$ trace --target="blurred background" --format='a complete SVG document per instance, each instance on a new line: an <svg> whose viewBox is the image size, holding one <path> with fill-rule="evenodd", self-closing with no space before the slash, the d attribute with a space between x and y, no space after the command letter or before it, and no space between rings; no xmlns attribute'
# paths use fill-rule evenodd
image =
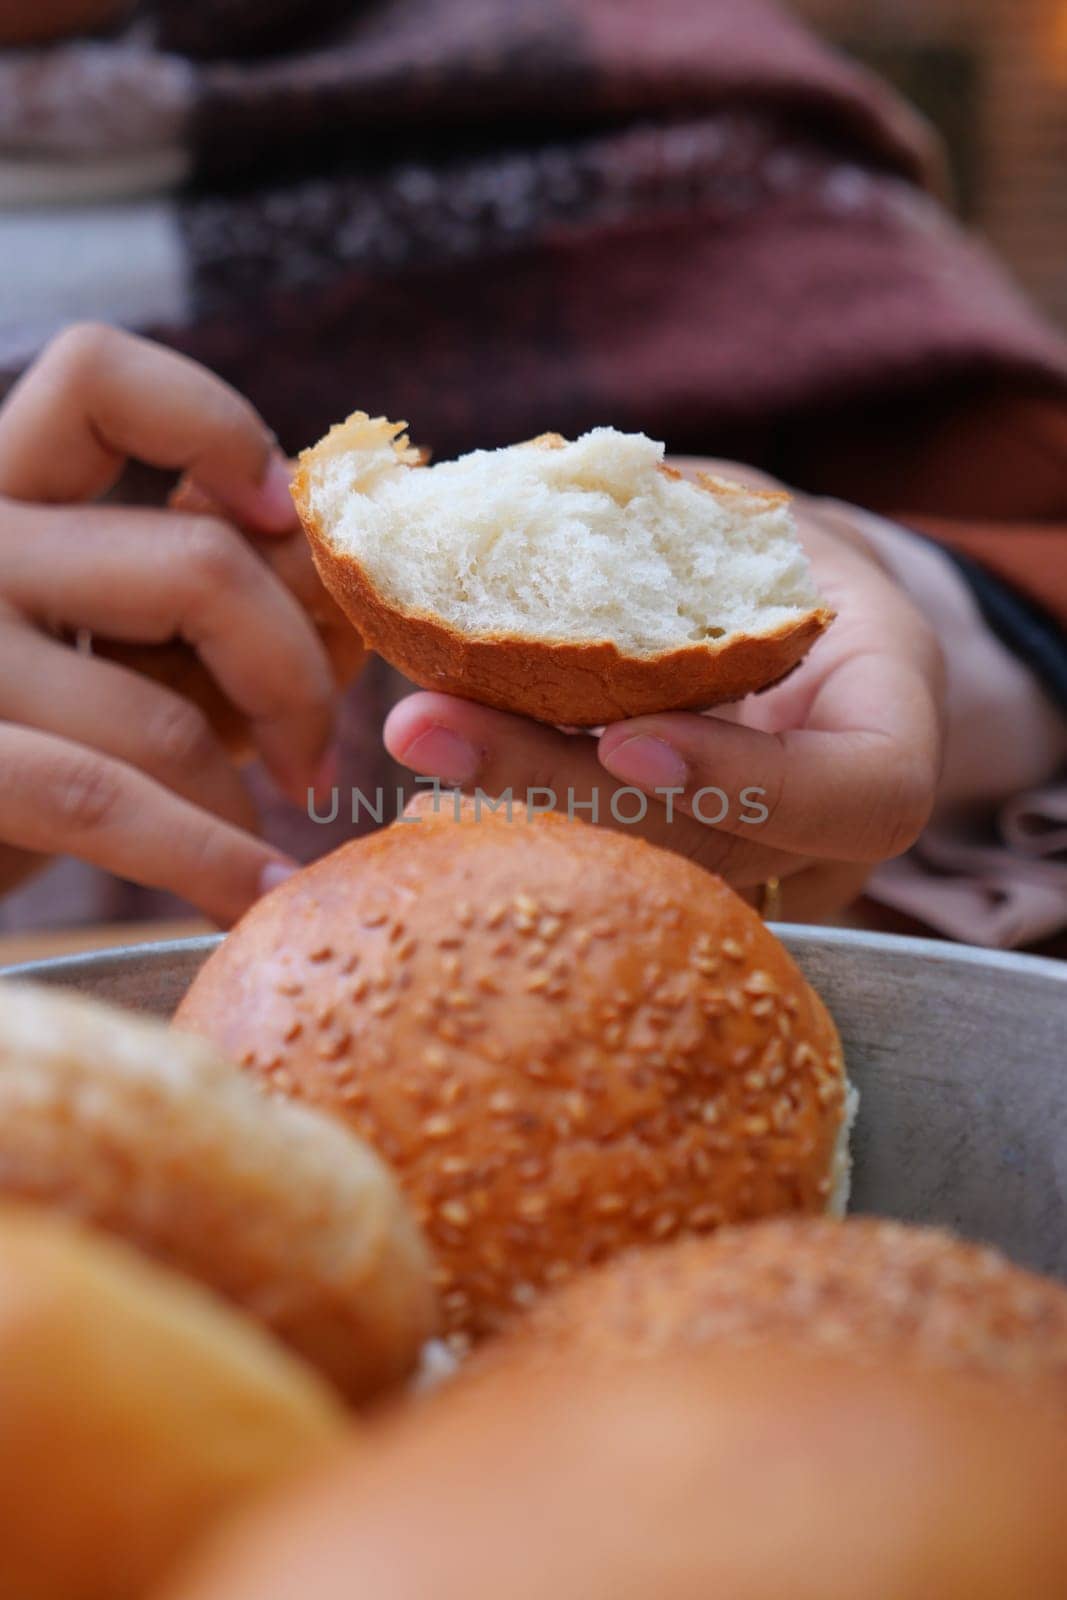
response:
<svg viewBox="0 0 1067 1600"><path fill-rule="evenodd" d="M1029 294L1062 326L1067 326L1067 0L794 0L791 8L835 43L891 81L939 130L949 152L958 210L984 231Z"/></svg>

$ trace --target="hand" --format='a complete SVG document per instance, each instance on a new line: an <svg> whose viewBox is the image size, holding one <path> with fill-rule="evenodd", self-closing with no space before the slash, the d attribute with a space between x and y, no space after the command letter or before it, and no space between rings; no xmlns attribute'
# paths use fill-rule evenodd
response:
<svg viewBox="0 0 1067 1600"><path fill-rule="evenodd" d="M201 711L167 687L71 646L81 631L139 644L181 639L193 647L226 696L247 718L254 744L284 791L302 801L322 761L332 730L335 688L325 650L303 608L232 526L214 517L88 504L111 488L129 457L160 467L186 470L242 523L269 535L292 531L287 470L264 423L231 388L186 359L108 328L77 327L60 336L13 390L0 416L0 884L7 887L49 854L68 853L146 885L174 890L222 923L231 921L288 868L286 862L253 836L254 812L237 772Z"/></svg>
<svg viewBox="0 0 1067 1600"><path fill-rule="evenodd" d="M509 787L520 804L530 789L551 790L564 810L569 791L580 806L597 793L600 820L678 851L720 875L753 900L768 879L781 880L782 914L792 920L820 920L845 906L859 893L872 865L904 851L919 835L932 809L941 761L943 668L939 647L924 620L872 555L842 509L799 498L798 526L819 586L838 618L798 669L778 687L707 715L679 713L642 717L608 727L597 737L568 734L441 694L417 693L395 707L386 722L385 741L395 760L443 782L498 796ZM627 825L611 815L612 799L625 786L650 796L643 822ZM732 463L695 464L757 483L769 481ZM634 817L641 803L633 793L618 800L621 816ZM656 789L676 790L668 803Z"/></svg>

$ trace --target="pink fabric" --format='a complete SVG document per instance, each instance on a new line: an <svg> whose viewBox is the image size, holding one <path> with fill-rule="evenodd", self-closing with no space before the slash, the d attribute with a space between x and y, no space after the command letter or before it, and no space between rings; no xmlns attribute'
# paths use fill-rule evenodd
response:
<svg viewBox="0 0 1067 1600"><path fill-rule="evenodd" d="M871 897L957 940L991 947L1010 948L1033 943L1067 927L1067 725L1029 672L988 630L963 579L943 553L880 519L853 511L852 518L946 643L948 666L948 737L940 800L933 822L911 852L878 868L867 890Z"/></svg>

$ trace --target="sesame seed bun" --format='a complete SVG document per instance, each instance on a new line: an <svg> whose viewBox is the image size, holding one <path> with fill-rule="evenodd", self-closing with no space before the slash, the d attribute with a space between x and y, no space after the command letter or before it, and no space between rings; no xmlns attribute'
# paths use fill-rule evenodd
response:
<svg viewBox="0 0 1067 1600"><path fill-rule="evenodd" d="M169 1573L175 1561L224 1516L333 1449L346 1432L341 1404L314 1374L251 1324L186 1280L157 1268L132 1251L59 1216L27 1206L0 1206L0 1591L9 1600L135 1600Z"/></svg>
<svg viewBox="0 0 1067 1600"><path fill-rule="evenodd" d="M776 937L726 885L685 860L629 836L553 815L456 812L447 796L442 806L343 847L289 880L253 908L202 968L176 1015L176 1026L202 1035L273 1088L337 1113L391 1163L434 1249L446 1331L475 1338L492 1332L547 1285L629 1246L775 1213L825 1211L840 1175L846 1087L840 1044L831 1019Z"/></svg>
<svg viewBox="0 0 1067 1600"><path fill-rule="evenodd" d="M129 1241L148 1255L202 1282L262 1323L358 1401L405 1376L433 1325L432 1293L424 1244L390 1173L374 1153L334 1120L270 1097L201 1042L79 997L7 983L0 986L0 1195L61 1208Z"/></svg>
<svg viewBox="0 0 1067 1600"><path fill-rule="evenodd" d="M767 687L791 672L834 616L818 595L797 538L788 497L699 474L695 483L663 464L663 446L642 436L598 429L572 444L554 433L509 449L474 454L421 471L400 425L357 412L301 457L292 493L323 583L369 645L415 683L558 725L594 726L645 713L711 707Z"/></svg>
<svg viewBox="0 0 1067 1600"><path fill-rule="evenodd" d="M858 1369L801 1357L782 1346L757 1358L733 1352L694 1362L682 1359L631 1370L527 1375L447 1390L375 1437L372 1449L277 1503L210 1554L166 1600L426 1600L753 1600L1060 1600L1067 1591L1067 1522L1063 1515L1067 1433L1037 1407L962 1377Z"/></svg>
<svg viewBox="0 0 1067 1600"><path fill-rule="evenodd" d="M658 1251L635 1252L586 1275L544 1300L506 1337L477 1359L487 1368L498 1362L519 1367L652 1359L706 1350L780 1342L862 1362L958 1370L1022 1387L1039 1387L1067 1418L1067 1288L1017 1267L993 1249L965 1242L944 1231L870 1218L844 1221L784 1219L720 1231L714 1238L684 1240Z"/></svg>
<svg viewBox="0 0 1067 1600"><path fill-rule="evenodd" d="M173 690L199 708L226 749L234 756L247 759L254 753L248 717L228 698L194 649L185 643L144 644L94 639L94 652ZM246 529L244 534L255 553L267 563L308 614L325 647L338 688L346 688L358 675L368 655L362 640L319 581L299 530L285 536L263 536ZM168 501L171 509L191 516L233 519L217 500L185 476Z"/></svg>

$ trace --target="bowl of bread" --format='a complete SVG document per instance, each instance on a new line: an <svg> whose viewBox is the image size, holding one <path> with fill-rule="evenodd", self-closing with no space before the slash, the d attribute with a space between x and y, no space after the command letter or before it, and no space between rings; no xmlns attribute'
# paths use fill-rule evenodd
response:
<svg viewBox="0 0 1067 1600"><path fill-rule="evenodd" d="M770 925L716 877L633 834L561 815L505 812L440 792L285 880L225 935L9 968L0 987L0 1593L24 1600L558 1600L984 1600L1067 1595L1067 1101L1062 1082L1067 970L1055 963L841 930ZM679 479L644 442L606 431L570 445L556 437L430 469L396 426L357 415L302 460L294 491L327 591L366 643L415 679L573 728L644 710L712 706L777 682L830 624L779 498L737 485Z"/></svg>

